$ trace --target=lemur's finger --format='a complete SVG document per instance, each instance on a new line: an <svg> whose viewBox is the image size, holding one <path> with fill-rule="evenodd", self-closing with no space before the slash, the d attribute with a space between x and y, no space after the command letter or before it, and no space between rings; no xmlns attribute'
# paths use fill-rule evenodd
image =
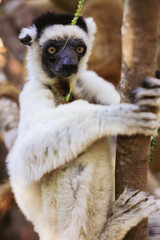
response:
<svg viewBox="0 0 160 240"><path fill-rule="evenodd" d="M145 106L143 105L155 107L159 109L160 109L160 98L145 98L147 99L142 99L137 102L138 105L141 106Z"/></svg>
<svg viewBox="0 0 160 240"><path fill-rule="evenodd" d="M141 128L138 132L138 134L141 134L147 136L156 136L157 134L157 129L155 130L156 129L151 129Z"/></svg>
<svg viewBox="0 0 160 240"><path fill-rule="evenodd" d="M129 190L124 192L119 198L115 203L115 207L119 209L118 214L119 212L119 216L123 216L130 213L135 214L138 216L137 214L145 214L145 216L147 216L152 213L157 211L160 209L158 205L157 201L154 196L152 196L144 192L138 191L133 192L132 196L130 192L130 188ZM113 214L118 215L117 213L118 212L116 212ZM127 201L124 201L124 199L127 199Z"/></svg>
<svg viewBox="0 0 160 240"><path fill-rule="evenodd" d="M144 98L150 97L151 98L159 97L160 99L160 88L147 89L147 90L144 88L136 88L138 89L134 89L133 92L133 102L137 102L139 99Z"/></svg>
<svg viewBox="0 0 160 240"><path fill-rule="evenodd" d="M159 124L158 120L154 120L142 119L139 117L135 118L130 118L129 121L130 121L127 125L128 127L133 128L139 128L137 129L144 128L146 130L156 130L158 128L160 124Z"/></svg>
<svg viewBox="0 0 160 240"><path fill-rule="evenodd" d="M139 123L136 125L143 128L143 127L147 129L147 128L151 130L155 130L159 127L159 123L158 122L153 120L149 121L147 121L139 120Z"/></svg>
<svg viewBox="0 0 160 240"><path fill-rule="evenodd" d="M139 115L141 119L148 120L157 120L158 118L157 114L156 114L149 112L140 112Z"/></svg>
<svg viewBox="0 0 160 240"><path fill-rule="evenodd" d="M120 195L119 199L121 203L122 204L126 205L132 197L136 196L140 191L138 188L138 190L129 188L130 189L126 188L122 194Z"/></svg>
<svg viewBox="0 0 160 240"><path fill-rule="evenodd" d="M158 118L157 114L156 114L149 112L140 112L134 113L136 112L132 112L131 113L130 112L128 116L130 119L137 120L141 120L139 119L144 120L150 121L151 120L156 120L157 122ZM121 116L125 116L125 112L124 114Z"/></svg>
<svg viewBox="0 0 160 240"><path fill-rule="evenodd" d="M160 79L160 70L158 68L155 73L156 77L156 78Z"/></svg>
<svg viewBox="0 0 160 240"><path fill-rule="evenodd" d="M142 82L142 86L146 88L149 88L160 87L160 80L156 78L145 78Z"/></svg>

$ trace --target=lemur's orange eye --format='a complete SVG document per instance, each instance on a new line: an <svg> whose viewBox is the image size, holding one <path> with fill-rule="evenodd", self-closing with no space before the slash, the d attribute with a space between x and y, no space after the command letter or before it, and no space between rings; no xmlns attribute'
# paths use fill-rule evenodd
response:
<svg viewBox="0 0 160 240"><path fill-rule="evenodd" d="M84 52L84 47L80 46L78 47L77 47L76 51L78 51L76 52L80 54Z"/></svg>
<svg viewBox="0 0 160 240"><path fill-rule="evenodd" d="M48 53L51 54L55 54L56 52L56 48L52 46L48 48Z"/></svg>

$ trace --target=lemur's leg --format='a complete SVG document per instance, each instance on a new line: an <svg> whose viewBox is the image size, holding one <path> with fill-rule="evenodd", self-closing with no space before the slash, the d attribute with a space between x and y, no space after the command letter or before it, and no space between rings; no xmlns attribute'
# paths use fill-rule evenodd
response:
<svg viewBox="0 0 160 240"><path fill-rule="evenodd" d="M96 236L95 240L122 240L126 234L130 229L138 224L143 219L148 217L155 212L159 210L160 210L160 204L154 197L143 192L137 191L139 190L134 191L130 189L125 189L125 190L116 201L112 204L111 211L109 212L107 217L108 217L106 225L99 235L100 236Z"/></svg>

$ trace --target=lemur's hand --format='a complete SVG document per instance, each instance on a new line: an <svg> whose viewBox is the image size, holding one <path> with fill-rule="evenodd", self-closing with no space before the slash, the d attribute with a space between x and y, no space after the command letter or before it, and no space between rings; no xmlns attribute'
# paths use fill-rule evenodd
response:
<svg viewBox="0 0 160 240"><path fill-rule="evenodd" d="M137 88L133 90L131 94L132 96L132 102L138 104L142 110L142 111L145 110L152 111L158 114L160 113L160 80L156 78L147 78L142 81L142 87Z"/></svg>
<svg viewBox="0 0 160 240"><path fill-rule="evenodd" d="M116 126L114 124L114 120L112 120L112 124L115 130L118 134L127 135L142 134L148 136L157 135L157 130L160 126L160 80L157 78L147 78L142 81L142 87L139 87L132 90L131 95L133 104L127 104L123 103L118 106L116 105L111 105L109 111L110 119L114 119L114 116L118 122ZM160 71L156 71L156 77L160 77Z"/></svg>
<svg viewBox="0 0 160 240"><path fill-rule="evenodd" d="M132 101L138 105L142 111L146 111L153 112L157 115L158 128L156 129L160 128L160 80L158 79L160 77L160 71L158 70L157 69L156 74L157 78L147 78L142 81L142 87L137 88L132 91ZM157 133L156 131L155 136Z"/></svg>
<svg viewBox="0 0 160 240"><path fill-rule="evenodd" d="M151 136L156 134L158 126L159 126L157 114L151 112L145 111L142 112L140 107L136 104L121 103L121 104L110 105L107 109L106 113L106 117L108 120L109 130L116 135L126 135L130 136L133 135L140 134L148 136Z"/></svg>

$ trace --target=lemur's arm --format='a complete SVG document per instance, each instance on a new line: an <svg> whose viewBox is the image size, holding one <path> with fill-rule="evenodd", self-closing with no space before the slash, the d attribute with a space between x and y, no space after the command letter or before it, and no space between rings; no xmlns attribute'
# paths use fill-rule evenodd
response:
<svg viewBox="0 0 160 240"><path fill-rule="evenodd" d="M80 98L84 99L90 102L95 103L107 105L114 104L118 104L120 101L120 96L118 92L115 88L110 82L106 81L102 78L97 75L94 71L85 71L81 73L76 81L74 80L72 84L73 84L73 93Z"/></svg>
<svg viewBox="0 0 160 240"><path fill-rule="evenodd" d="M58 167L75 158L96 140L106 135L110 135L114 136L118 134L132 135L138 133L146 135L152 135L157 127L156 115L152 113L139 112L138 106L130 104L117 104L109 106L95 105L82 100L75 101L75 102L54 107L54 102L48 90L36 85L32 87L26 87L21 96L21 117L18 137L17 142L18 151L20 155L20 165L23 169L24 174L31 180L38 180L46 173Z"/></svg>

